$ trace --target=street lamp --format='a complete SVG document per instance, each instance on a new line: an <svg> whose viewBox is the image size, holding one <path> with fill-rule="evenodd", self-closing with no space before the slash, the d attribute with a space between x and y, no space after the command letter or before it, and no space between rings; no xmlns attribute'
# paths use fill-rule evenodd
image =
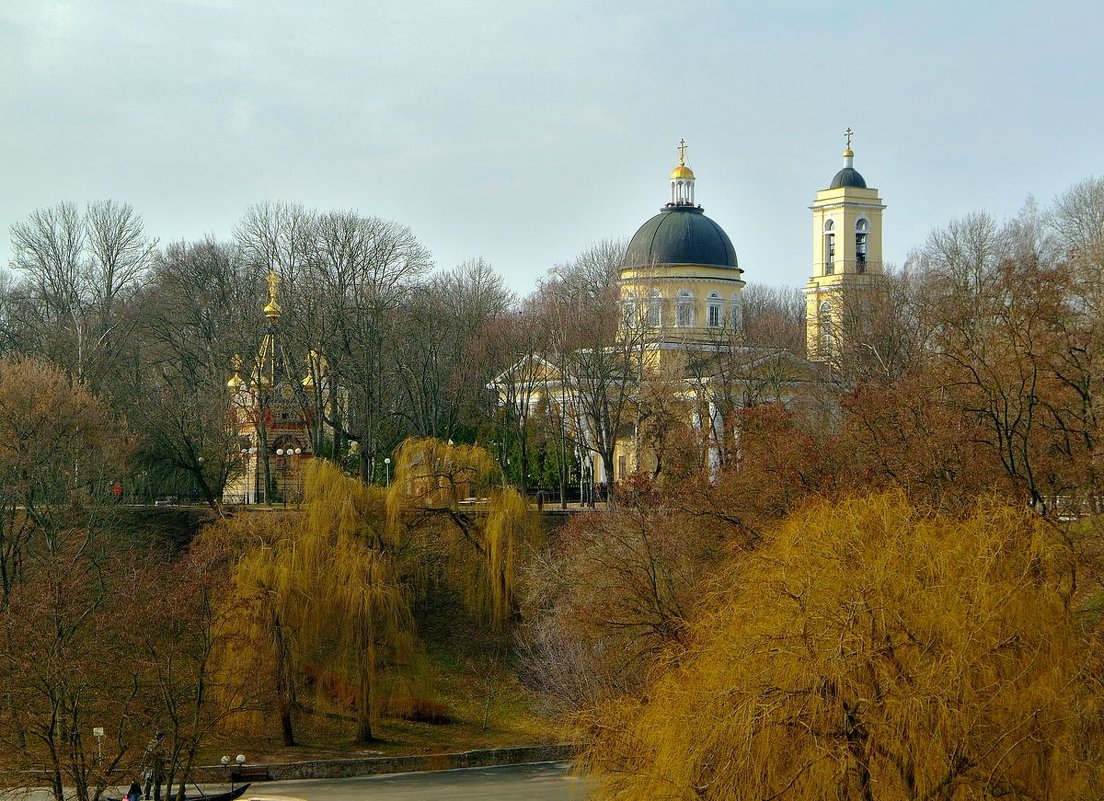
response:
<svg viewBox="0 0 1104 801"><path fill-rule="evenodd" d="M282 487L283 505L286 510L287 507L287 495L289 483L288 477L289 464L293 455L297 457L303 452L301 448L297 447L295 448L278 448L276 451L277 456L281 458L283 476Z"/></svg>
<svg viewBox="0 0 1104 801"><path fill-rule="evenodd" d="M302 448L296 447L293 452L295 457L296 479L297 477L296 491L297 489L296 498L297 502L301 505L302 501L301 482L301 476L299 466L299 458L302 453Z"/></svg>
<svg viewBox="0 0 1104 801"><path fill-rule="evenodd" d="M223 767L227 769L230 779L230 785L231 793L233 792L235 779L239 774L246 761L246 757L242 754L238 754L235 758L232 765L230 757L225 755L221 757L220 762Z"/></svg>
<svg viewBox="0 0 1104 801"><path fill-rule="evenodd" d="M390 478L389 473L391 461L390 457L385 457L384 461L385 469L385 486L389 486L390 482Z"/></svg>
<svg viewBox="0 0 1104 801"><path fill-rule="evenodd" d="M283 478L281 490L281 494L283 498L283 507L287 509L287 485L288 463L292 450L288 449L278 448L276 451L277 456L281 458L281 465L283 474Z"/></svg>
<svg viewBox="0 0 1104 801"><path fill-rule="evenodd" d="M250 469L251 459L257 455L257 447L241 448L240 454L244 462L246 475L245 502L247 504L256 503L257 495L257 477L256 465L254 464L252 475L252 480L250 483Z"/></svg>

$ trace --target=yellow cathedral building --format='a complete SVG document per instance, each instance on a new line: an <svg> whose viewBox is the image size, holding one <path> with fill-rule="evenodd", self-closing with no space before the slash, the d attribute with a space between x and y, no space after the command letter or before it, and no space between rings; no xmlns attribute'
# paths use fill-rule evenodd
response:
<svg viewBox="0 0 1104 801"><path fill-rule="evenodd" d="M778 402L793 406L812 372L831 363L840 350L841 316L849 304L880 290L884 280L882 258L882 199L855 168L849 128L841 168L825 188L816 192L812 207L812 270L804 292L806 300L806 354L747 344L742 340L744 272L732 241L718 223L706 216L696 197L696 175L687 162L685 140L678 145L678 162L669 175L669 197L659 211L640 226L628 243L619 271L619 348L633 342L639 351L638 378L662 380L683 408L702 445L704 462L713 470L721 464L724 453L734 451L738 434L731 419L732 388L727 376L709 372L722 361L745 373L738 405ZM660 458L640 435L639 418L622 419L615 434L612 465L600 458L594 420L581 410L580 390L558 365L541 362L540 390L526 397L532 406L550 398L561 411L573 438L580 444L576 453L582 476L598 485L619 481L634 473L655 471ZM503 373L490 386L498 390L500 403L510 403L516 394L503 388L515 369Z"/></svg>
<svg viewBox="0 0 1104 801"><path fill-rule="evenodd" d="M885 207L876 189L867 186L865 179L854 167L854 154L850 146L852 133L848 127L843 167L835 175L827 188L817 192L812 207L813 272L805 288L806 304L806 346L809 359L828 361L839 351L840 319L847 305L880 288L884 279L882 255L882 212Z"/></svg>

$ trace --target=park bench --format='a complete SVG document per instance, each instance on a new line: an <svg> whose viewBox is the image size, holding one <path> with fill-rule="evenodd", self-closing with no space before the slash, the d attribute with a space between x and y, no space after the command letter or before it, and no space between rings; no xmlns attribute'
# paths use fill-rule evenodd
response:
<svg viewBox="0 0 1104 801"><path fill-rule="evenodd" d="M265 765L242 765L233 767L231 775L235 782L248 781L263 781L272 779L269 766Z"/></svg>

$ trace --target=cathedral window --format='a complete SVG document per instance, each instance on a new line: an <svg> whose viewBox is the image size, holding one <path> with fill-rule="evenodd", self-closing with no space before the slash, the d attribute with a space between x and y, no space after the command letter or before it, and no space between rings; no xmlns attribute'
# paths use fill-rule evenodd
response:
<svg viewBox="0 0 1104 801"><path fill-rule="evenodd" d="M832 313L832 304L828 301L824 301L819 305L818 321L819 335L820 355L825 356L831 355L832 351L833 330Z"/></svg>
<svg viewBox="0 0 1104 801"><path fill-rule="evenodd" d="M623 321L626 328L630 330L635 328L637 321L637 307L636 300L634 295L629 295L627 299L623 302Z"/></svg>
<svg viewBox="0 0 1104 801"><path fill-rule="evenodd" d="M653 292L649 299L647 311L646 324L650 327L659 327L662 323L662 296L657 292Z"/></svg>
<svg viewBox="0 0 1104 801"><path fill-rule="evenodd" d="M856 268L858 273L864 273L866 269L867 252L869 229L869 222L865 219L859 219L856 224L856 232L855 236L856 246Z"/></svg>
<svg viewBox="0 0 1104 801"><path fill-rule="evenodd" d="M707 323L709 328L719 328L722 324L722 300L717 292L713 292L708 296L707 303Z"/></svg>
<svg viewBox="0 0 1104 801"><path fill-rule="evenodd" d="M678 327L692 327L695 322L695 300L693 296L690 292L684 290L679 292L676 305L676 310L677 314L676 318Z"/></svg>
<svg viewBox="0 0 1104 801"><path fill-rule="evenodd" d="M835 237L833 220L828 219L824 225L824 234L825 274L830 275L834 274Z"/></svg>

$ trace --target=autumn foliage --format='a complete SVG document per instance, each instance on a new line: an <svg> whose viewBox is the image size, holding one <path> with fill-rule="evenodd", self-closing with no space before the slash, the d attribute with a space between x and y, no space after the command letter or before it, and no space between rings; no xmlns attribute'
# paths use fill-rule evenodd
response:
<svg viewBox="0 0 1104 801"><path fill-rule="evenodd" d="M895 492L837 503L815 502L777 528L759 551L730 558L711 581L702 609L689 628L687 647L669 649L652 682L640 695L623 697L580 719L590 743L584 763L601 777L599 799L852 798L856 799L1095 798L1094 747L1083 737L1092 727L1081 707L1089 686L1084 671L1086 652L1071 615L1063 551L1039 516L985 501L966 519L924 513Z"/></svg>
<svg viewBox="0 0 1104 801"><path fill-rule="evenodd" d="M407 444L397 458L395 482L388 492L347 475L331 463L316 459L306 471L302 511L291 515L245 513L205 531L201 540L238 554L221 605L239 613L225 616L225 647L217 656L220 675L246 673L257 678L251 685L254 713L237 715L237 726L258 728L276 721L285 745L295 745L297 721L310 712L353 716L356 741L369 742L375 738L374 722L379 710L435 709L430 699L410 699L410 685L418 645L411 607L425 584L436 580L439 565L491 627L505 620L513 609L515 556L520 540L533 527L524 501L510 488L491 490L486 512L477 519L458 510L458 487L485 490L492 459L481 449L423 440ZM440 709L429 717L446 716Z"/></svg>

